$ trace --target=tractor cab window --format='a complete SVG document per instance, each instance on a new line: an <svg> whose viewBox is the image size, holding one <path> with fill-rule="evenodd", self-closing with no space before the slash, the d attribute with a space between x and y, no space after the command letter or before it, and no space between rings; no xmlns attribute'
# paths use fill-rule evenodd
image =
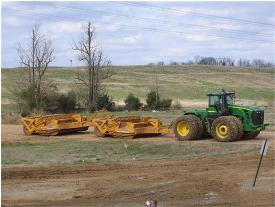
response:
<svg viewBox="0 0 275 207"><path fill-rule="evenodd" d="M234 103L234 99L232 95L227 95L226 98L226 104L229 105L233 105Z"/></svg>
<svg viewBox="0 0 275 207"><path fill-rule="evenodd" d="M209 96L209 106L214 106L212 107L217 106L223 105L222 104L222 98L219 96Z"/></svg>

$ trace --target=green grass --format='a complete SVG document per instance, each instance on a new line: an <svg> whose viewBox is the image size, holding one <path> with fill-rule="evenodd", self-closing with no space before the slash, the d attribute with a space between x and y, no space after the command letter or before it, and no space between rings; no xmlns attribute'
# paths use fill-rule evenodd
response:
<svg viewBox="0 0 275 207"><path fill-rule="evenodd" d="M272 105L274 101L274 88L273 83L274 69L240 68L221 67L188 65L183 66L167 66L163 67L135 66L112 67L113 76L103 83L109 95L117 102L123 102L129 93L133 93L143 101L146 99L146 95L150 90L155 88L156 73L158 76L159 90L162 98L170 98L176 101L188 100L203 101L207 102L206 93L219 90L223 88L227 90L235 90L238 99L252 100L256 105L260 101L264 105ZM20 76L20 68L14 69L1 69L2 79L2 87L1 91L2 103L2 113L18 112L18 108L14 105L13 96L10 89L14 87L16 79ZM57 67L48 69L47 78L56 83L60 91L65 92L77 88L75 81L75 76L77 72L84 72L83 68L68 68Z"/></svg>
<svg viewBox="0 0 275 207"><path fill-rule="evenodd" d="M251 99L267 101L271 101L274 99L273 86L273 81L274 69L240 68L235 68L211 66L183 65L185 66L167 66L163 67L135 66L112 67L111 70L114 75L103 83L111 96L117 101L123 101L128 94L132 93L144 99L149 90L155 87L156 72L158 75L159 89L162 96L166 98L179 99L192 99L205 100L205 94L210 91L220 90L222 88L235 90L239 98L244 99ZM67 91L75 88L75 75L78 71L83 72L83 68L50 68L47 73L47 77L57 83L60 91ZM7 89L13 86L16 78L20 73L18 73L19 68L15 69L2 69L2 92L5 92L2 98L7 99L12 98Z"/></svg>
<svg viewBox="0 0 275 207"><path fill-rule="evenodd" d="M233 153L238 153L259 150L255 145L242 145L218 143L186 142L149 142L129 141L109 139L105 139L100 141L74 141L70 140L60 141L52 141L48 143L30 143L26 142L18 143L2 143L2 166L6 167L18 165L24 166L31 165L47 165L68 164L89 163L94 162L101 163L120 162L142 160L176 159L186 159L191 157L223 155Z"/></svg>
<svg viewBox="0 0 275 207"><path fill-rule="evenodd" d="M1 110L5 112L12 112L16 113L19 112L18 106L15 104L2 104L1 106Z"/></svg>

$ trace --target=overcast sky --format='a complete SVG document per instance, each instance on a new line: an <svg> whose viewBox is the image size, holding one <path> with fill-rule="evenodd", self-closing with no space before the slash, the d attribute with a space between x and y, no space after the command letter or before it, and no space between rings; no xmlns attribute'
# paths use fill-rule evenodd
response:
<svg viewBox="0 0 275 207"><path fill-rule="evenodd" d="M60 66L69 66L71 58L74 65L81 65L72 49L72 42L80 37L84 22L90 20L96 28L96 40L101 47L107 57L111 60L113 65L125 65L146 64L162 60L166 62L175 61L181 62L193 59L196 55L205 56L241 58L251 59L260 58L274 63L274 30L275 26L274 15L274 2L143 2L134 3L122 2L47 2L2 2L2 17L1 28L2 34L1 57L2 67L10 67L19 66L16 50L17 43L28 44L31 30L35 23L40 24L40 29L54 42L56 59L53 65Z"/></svg>

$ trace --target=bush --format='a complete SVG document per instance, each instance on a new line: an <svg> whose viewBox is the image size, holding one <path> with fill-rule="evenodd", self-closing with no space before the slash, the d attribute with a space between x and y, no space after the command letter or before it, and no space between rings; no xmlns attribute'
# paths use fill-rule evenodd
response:
<svg viewBox="0 0 275 207"><path fill-rule="evenodd" d="M20 110L20 111L28 113L32 111L35 107L36 109L36 102L34 94L34 90L31 88L29 87L25 89L20 90L14 95L17 96L17 100Z"/></svg>
<svg viewBox="0 0 275 207"><path fill-rule="evenodd" d="M65 94L60 95L59 100L59 111L60 111L64 113L68 113L73 112L75 111L76 101L76 95L74 91L69 91L68 93L64 95Z"/></svg>
<svg viewBox="0 0 275 207"><path fill-rule="evenodd" d="M60 108L59 105L60 94L56 93L51 93L46 95L41 98L42 99L41 102L41 106L43 111L51 113L55 113L60 112L59 109Z"/></svg>
<svg viewBox="0 0 275 207"><path fill-rule="evenodd" d="M147 108L151 110L156 109L158 108L157 104L159 101L159 94L156 92L151 90L147 95L146 102L147 104Z"/></svg>
<svg viewBox="0 0 275 207"><path fill-rule="evenodd" d="M172 103L172 99L163 99L161 100L160 100L158 105L158 109L165 110L171 109L170 108Z"/></svg>
<svg viewBox="0 0 275 207"><path fill-rule="evenodd" d="M108 94L104 94L102 95L97 98L96 105L96 109L98 110L105 109L109 111L114 111L115 107L115 103L113 102L111 97Z"/></svg>
<svg viewBox="0 0 275 207"><path fill-rule="evenodd" d="M166 110L170 109L172 103L172 99L160 99L160 97L159 93L154 91L150 91L147 95L146 101L147 105L147 109L152 110Z"/></svg>
<svg viewBox="0 0 275 207"><path fill-rule="evenodd" d="M139 98L134 96L131 92L127 97L124 102L125 102L125 105L126 109L130 111L134 110L136 111L140 109L141 105Z"/></svg>
<svg viewBox="0 0 275 207"><path fill-rule="evenodd" d="M43 110L47 112L54 113L68 113L73 112L75 111L76 101L76 95L73 91L69 91L67 94L53 93L43 97L42 102Z"/></svg>

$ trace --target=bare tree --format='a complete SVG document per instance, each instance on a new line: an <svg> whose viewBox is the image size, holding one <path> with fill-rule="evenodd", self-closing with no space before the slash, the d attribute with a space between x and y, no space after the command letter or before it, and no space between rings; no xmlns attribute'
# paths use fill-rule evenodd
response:
<svg viewBox="0 0 275 207"><path fill-rule="evenodd" d="M86 101L86 105L90 111L95 109L97 99L100 94L102 89L101 84L104 79L108 78L112 75L110 71L107 66L110 66L110 61L105 58L101 49L95 41L95 27L92 26L91 22L88 22L86 26L84 27L82 36L78 42L74 42L73 49L78 52L78 57L80 61L84 62L87 67L86 73L78 72L76 79L77 83L87 90L88 94Z"/></svg>
<svg viewBox="0 0 275 207"><path fill-rule="evenodd" d="M30 36L31 42L29 45L23 46L19 42L17 49L18 54L20 63L23 68L23 72L18 81L17 81L21 88L18 89L26 89L30 90L31 94L35 104L33 110L40 108L42 90L45 84L43 82L45 74L48 68L50 63L54 61L55 57L54 56L54 49L51 40L47 39L45 35L40 33L38 24L37 26L36 24L32 30L31 38ZM28 83L26 86L26 82Z"/></svg>

